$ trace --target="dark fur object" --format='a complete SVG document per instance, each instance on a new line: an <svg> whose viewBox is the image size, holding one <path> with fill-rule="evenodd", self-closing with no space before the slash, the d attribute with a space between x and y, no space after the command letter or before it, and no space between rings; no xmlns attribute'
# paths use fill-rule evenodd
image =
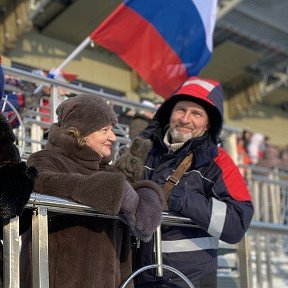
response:
<svg viewBox="0 0 288 288"><path fill-rule="evenodd" d="M9 125L4 116L0 114L0 142L13 142L15 141L15 137L12 130L11 129Z"/></svg>
<svg viewBox="0 0 288 288"><path fill-rule="evenodd" d="M133 141L129 150L127 151L117 159L115 163L115 167L125 174L127 179L132 185L139 181L143 179L143 172L144 168L143 168L146 156L152 146L151 140L138 137L133 140Z"/></svg>
<svg viewBox="0 0 288 288"><path fill-rule="evenodd" d="M14 143L15 137L12 130L4 117L0 113L0 216L4 218L11 218L22 214L24 208L28 201L34 185L34 179L37 173L35 168L33 167L28 168L25 162L21 162L21 161L18 149Z"/></svg>
<svg viewBox="0 0 288 288"><path fill-rule="evenodd" d="M24 207L27 203L34 186L34 179L37 174L35 167L27 167L26 163L22 162L18 163L12 163L6 164L0 167L0 177L1 181L0 192L0 215L4 218L11 218L22 214Z"/></svg>
<svg viewBox="0 0 288 288"><path fill-rule="evenodd" d="M15 137L12 130L3 115L0 114L0 164L6 161L13 161L18 162L21 160L20 157L19 152L16 146L13 142L15 141Z"/></svg>

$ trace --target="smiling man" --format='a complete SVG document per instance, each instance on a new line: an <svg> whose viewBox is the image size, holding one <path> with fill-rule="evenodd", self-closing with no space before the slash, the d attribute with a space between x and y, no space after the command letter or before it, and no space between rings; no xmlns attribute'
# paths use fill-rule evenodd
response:
<svg viewBox="0 0 288 288"><path fill-rule="evenodd" d="M223 93L219 83L214 81L197 77L192 77L186 81L178 91L162 104L149 126L142 132L141 136L152 140L153 145L146 159L144 178L154 181L163 186L166 193L168 211L189 218L197 224L199 228L168 226L162 226L162 241L163 263L177 269L187 276L196 288L202 287L217 288L217 252L219 239L231 243L236 243L241 240L249 226L253 215L253 207L249 193L237 167L223 149L218 147L218 138L222 128L223 118ZM138 276L136 287L179 288L185 286L184 282L174 273L164 270L164 277L158 278L151 269ZM141 243L137 256L138 268L155 263L153 240L149 243ZM180 174L175 173L178 167L186 166Z"/></svg>
<svg viewBox="0 0 288 288"><path fill-rule="evenodd" d="M190 101L179 101L174 107L171 114L170 121L170 129L171 141L172 143L185 142L192 138L202 136L209 127L209 119L207 114L205 110L202 106Z"/></svg>

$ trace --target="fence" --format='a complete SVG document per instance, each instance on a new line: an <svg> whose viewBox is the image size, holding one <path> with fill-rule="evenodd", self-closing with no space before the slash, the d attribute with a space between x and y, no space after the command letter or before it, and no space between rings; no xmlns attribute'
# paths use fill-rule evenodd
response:
<svg viewBox="0 0 288 288"><path fill-rule="evenodd" d="M33 287L49 288L48 253L48 211L62 213L76 214L86 216L118 219L118 216L113 217L97 213L92 208L70 201L54 197L33 193L27 206L33 210L32 227L32 248L33 282ZM263 243L269 245L274 242L269 242L270 234L281 235L287 239L288 233L288 226L281 224L276 224L260 221L253 221L247 235L238 246L237 250L239 261L239 267L238 268L240 275L239 279L240 287L265 287L263 279L259 280L264 275L261 269L259 276L257 272L257 283L253 282L253 271L251 271L251 265L252 261L251 256L253 252L249 246L253 240L259 238L258 243L256 243L257 251L260 255L264 251L268 256L267 247L262 247L259 243ZM4 246L4 288L20 288L20 278L19 259L20 255L19 234L19 216L5 223L3 231L4 236L3 240ZM163 217L162 225L176 225L195 226L190 219L170 215L165 213ZM163 266L161 260L161 235L158 228L156 240L158 238L157 261L153 267L144 267L140 272L148 268L157 268L160 276L163 272L162 269L169 269L178 274L178 271L172 267ZM192 287L189 281L185 279L185 275L177 274L187 283L188 287ZM135 273L120 287L123 288L137 274ZM269 287L273 287L272 274L270 272L269 281ZM221 245L222 249L229 249L229 247ZM286 188L288 187L288 183L285 182ZM269 261L265 264L268 268ZM262 261L258 265L263 266ZM258 260L254 263L258 264ZM269 252L270 257L272 252ZM262 236L265 237L263 241Z"/></svg>
<svg viewBox="0 0 288 288"><path fill-rule="evenodd" d="M288 188L287 173L282 173L277 169L262 169L259 167L251 167L248 171L248 184L253 201L255 211L254 214L254 220L263 223L270 223L270 226L277 227L280 225L287 228L288 218ZM287 235L278 236L260 231L255 235L249 235L250 239L251 251L254 262L255 275L254 279L255 287L280 287L275 280L275 274L281 274L281 272L286 279L286 283L282 285L288 285L288 271L286 267L288 263L287 253L288 249L287 241L288 239Z"/></svg>
<svg viewBox="0 0 288 288"><path fill-rule="evenodd" d="M219 281L222 288L243 287L279 287L279 279L288 279L287 259L288 245L288 230L287 226L288 216L288 178L287 173L282 173L277 170L262 169L252 166L250 167L240 167L246 170L246 180L250 190L255 208L254 220L244 240L237 246L228 246L222 242L222 251L224 255L219 256L219 263L223 266L219 268ZM153 109L131 101L99 91L68 84L11 68L4 68L5 73L35 83L52 85L50 107L41 106L41 101L29 106L23 113L20 125L16 130L18 138L18 143L24 159L31 153L41 149L46 142L43 132L48 128L55 119L55 106L62 100L57 94L57 88L62 88L74 93L87 93L100 96L105 98L115 105L147 110ZM63 213L77 213L83 215L107 217L96 213L90 208L61 199L51 199L34 195L30 201L29 207L34 209L33 225L33 259L34 273L33 277L34 287L48 287L47 216L47 211L51 210ZM4 260L5 280L4 287L19 288L19 227L18 218L14 218L4 225ZM237 164L236 137L239 130L224 126L224 146L233 159ZM118 151L129 145L130 140L128 134L127 126L120 124L117 128L117 142L114 148ZM173 219L168 215L163 215L163 224L192 225L189 219L179 218ZM43 108L51 112L48 121L42 121L48 114L41 112ZM232 253L234 258L226 258ZM159 269L160 257L157 268ZM220 260L226 263L222 265Z"/></svg>

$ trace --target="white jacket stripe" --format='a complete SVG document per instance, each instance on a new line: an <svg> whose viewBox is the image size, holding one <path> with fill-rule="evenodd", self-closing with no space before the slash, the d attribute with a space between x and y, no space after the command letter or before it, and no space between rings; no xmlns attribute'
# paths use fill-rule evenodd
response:
<svg viewBox="0 0 288 288"><path fill-rule="evenodd" d="M162 252L165 253L186 252L198 251L210 249L218 249L218 239L216 239L212 237L202 237L204 238L200 238L184 239L180 240L162 241Z"/></svg>
<svg viewBox="0 0 288 288"><path fill-rule="evenodd" d="M226 203L220 201L214 198L212 198L212 210L209 227L207 232L211 235L219 239L223 230L224 225L226 216L227 208L227 207Z"/></svg>

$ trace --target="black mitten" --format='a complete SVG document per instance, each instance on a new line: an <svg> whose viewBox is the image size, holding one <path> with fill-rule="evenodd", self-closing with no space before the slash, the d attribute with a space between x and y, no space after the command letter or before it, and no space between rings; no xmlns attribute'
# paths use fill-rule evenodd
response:
<svg viewBox="0 0 288 288"><path fill-rule="evenodd" d="M4 218L10 218L21 215L25 206L27 203L34 186L34 180L37 174L37 170L33 167L27 167L26 163L22 162L16 163L11 162L0 165L0 177L1 181L0 190L0 216Z"/></svg>
<svg viewBox="0 0 288 288"><path fill-rule="evenodd" d="M145 159L148 153L152 146L151 140L138 137L132 141L131 148L118 158L115 163L115 167L125 174L127 179L132 185L139 181L143 178L143 169Z"/></svg>

